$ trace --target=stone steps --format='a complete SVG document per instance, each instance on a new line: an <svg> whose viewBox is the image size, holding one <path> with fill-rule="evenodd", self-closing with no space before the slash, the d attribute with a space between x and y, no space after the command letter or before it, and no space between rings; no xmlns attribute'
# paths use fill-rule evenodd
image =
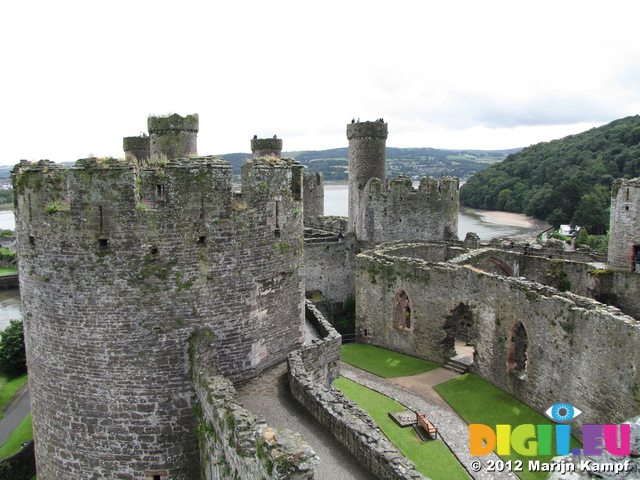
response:
<svg viewBox="0 0 640 480"><path fill-rule="evenodd" d="M458 355L451 358L443 365L443 368L451 370L456 372L460 374L466 373L473 362L472 358L467 356Z"/></svg>

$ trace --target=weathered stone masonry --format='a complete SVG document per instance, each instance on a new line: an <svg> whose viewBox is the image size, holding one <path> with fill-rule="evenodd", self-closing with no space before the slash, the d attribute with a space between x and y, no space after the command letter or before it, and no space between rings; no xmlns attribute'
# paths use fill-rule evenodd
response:
<svg viewBox="0 0 640 480"><path fill-rule="evenodd" d="M180 480L200 478L200 462L193 403L195 393L189 373L187 338L195 330L208 329L216 335L216 359L220 373L232 380L246 379L285 359L288 353L301 345L304 316L304 284L302 269L301 167L287 160L253 160L243 168L243 195L232 195L230 164L210 157L177 159L139 171L126 161L90 159L82 160L69 170L46 161L18 164L12 173L17 201L17 232L38 477L44 480L87 478L153 479L153 475Z"/></svg>
<svg viewBox="0 0 640 480"><path fill-rule="evenodd" d="M410 247L404 247L402 258L395 255L394 248L403 248L395 245L387 249L382 248L357 256L357 328L361 341L443 364L453 353L454 330L461 327L455 324L461 317L472 322L476 352L473 371L540 412L561 401L578 406L585 413L575 420L579 423L618 423L640 411L640 352L637 347L640 340L640 324L613 307L609 307L590 299L525 280L487 273L467 265L457 265L453 262L435 263L410 257ZM411 328L393 328L394 296L403 290L411 301ZM513 342L518 335L525 335L523 343ZM518 344L526 350L518 355Z"/></svg>

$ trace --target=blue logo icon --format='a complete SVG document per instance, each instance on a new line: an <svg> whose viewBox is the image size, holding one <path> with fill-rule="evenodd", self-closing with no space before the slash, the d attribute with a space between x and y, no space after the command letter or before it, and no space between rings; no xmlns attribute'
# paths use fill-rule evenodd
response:
<svg viewBox="0 0 640 480"><path fill-rule="evenodd" d="M546 410L545 413L549 418L556 422L567 422L574 419L579 416L582 412L577 408L565 403L560 403L553 405Z"/></svg>

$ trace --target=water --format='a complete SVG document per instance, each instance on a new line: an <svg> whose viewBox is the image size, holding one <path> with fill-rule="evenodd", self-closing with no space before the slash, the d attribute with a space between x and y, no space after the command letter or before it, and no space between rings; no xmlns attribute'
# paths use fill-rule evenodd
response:
<svg viewBox="0 0 640 480"><path fill-rule="evenodd" d="M487 222L477 210L466 208L460 210L458 221L458 237L463 240L468 232L474 232L479 235L480 239L484 241L488 241L496 237L502 238L525 233L529 228L518 226ZM330 216L348 216L348 185L325 185L325 215ZM521 218L527 218L522 213Z"/></svg>
<svg viewBox="0 0 640 480"><path fill-rule="evenodd" d="M19 289L0 290L0 331L7 327L11 320L21 320L22 316L20 294Z"/></svg>
<svg viewBox="0 0 640 480"><path fill-rule="evenodd" d="M0 211L0 230L7 230L5 229L14 230L15 228L15 216L13 211Z"/></svg>

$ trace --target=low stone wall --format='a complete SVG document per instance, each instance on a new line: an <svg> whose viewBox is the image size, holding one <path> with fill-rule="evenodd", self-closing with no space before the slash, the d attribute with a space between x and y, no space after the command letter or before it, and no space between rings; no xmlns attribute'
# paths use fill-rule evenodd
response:
<svg viewBox="0 0 640 480"><path fill-rule="evenodd" d="M341 336L329 323L311 301L306 300L306 319L316 330L321 338L313 340L310 345L305 345L301 351L301 356L305 368L313 380L313 381L326 387L330 388L334 380L340 376L341 346Z"/></svg>
<svg viewBox="0 0 640 480"><path fill-rule="evenodd" d="M394 445L388 441L375 422L369 415L336 389L329 389L313 380L306 370L301 351L296 351L289 354L289 382L292 395L300 403L326 428L361 462L379 479L390 480L426 479L423 475L415 470L414 464L403 456Z"/></svg>
<svg viewBox="0 0 640 480"><path fill-rule="evenodd" d="M25 443L21 450L15 454L5 459L0 462L0 480L30 480L36 473L36 468L34 444L33 440L28 441L30 442Z"/></svg>
<svg viewBox="0 0 640 480"><path fill-rule="evenodd" d="M342 229L346 234L348 225L348 221L347 217L333 216L305 216L304 221L304 227L331 232L338 233Z"/></svg>
<svg viewBox="0 0 640 480"><path fill-rule="evenodd" d="M198 432L200 447L202 478L208 480L237 480L244 479L281 480L285 479L306 480L314 478L315 465L319 464L319 459L313 450L299 434L286 429L269 429L264 421L243 407L231 382L217 372L215 365L215 345L208 343L207 338L214 338L205 332L200 332L191 338L192 375L198 402L193 411L198 416ZM207 354L201 355L205 350Z"/></svg>

